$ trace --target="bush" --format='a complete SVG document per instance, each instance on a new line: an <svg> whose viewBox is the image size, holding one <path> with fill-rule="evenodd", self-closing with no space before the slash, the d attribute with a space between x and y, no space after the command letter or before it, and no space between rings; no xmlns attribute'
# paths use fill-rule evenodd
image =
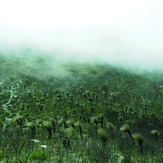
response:
<svg viewBox="0 0 163 163"><path fill-rule="evenodd" d="M31 153L29 157L29 159L34 160L41 160L41 161L49 159L48 158L48 154L46 152L40 151L35 151Z"/></svg>
<svg viewBox="0 0 163 163"><path fill-rule="evenodd" d="M0 151L0 160L3 160L4 156L4 152L2 151Z"/></svg>

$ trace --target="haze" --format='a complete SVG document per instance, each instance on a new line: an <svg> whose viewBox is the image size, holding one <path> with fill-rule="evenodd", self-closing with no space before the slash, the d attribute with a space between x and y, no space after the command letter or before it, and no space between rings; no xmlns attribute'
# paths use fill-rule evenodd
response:
<svg viewBox="0 0 163 163"><path fill-rule="evenodd" d="M38 49L44 51L47 56L57 57L60 62L67 62L71 61L78 62L99 62L117 65L130 69L154 71L163 71L163 49L162 45L163 39L163 22L162 18L163 12L162 10L163 4L162 0L136 0L138 1L130 0L82 0L59 0L61 1L49 0L7 0L3 1L0 1L0 45L1 55L9 55L3 52L7 49L17 51L17 53L14 53L15 57L22 55L24 55L20 49L27 48Z"/></svg>

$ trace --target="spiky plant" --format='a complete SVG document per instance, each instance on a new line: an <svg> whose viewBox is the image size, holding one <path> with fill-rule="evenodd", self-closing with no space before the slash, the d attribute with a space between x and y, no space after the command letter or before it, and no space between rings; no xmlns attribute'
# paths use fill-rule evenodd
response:
<svg viewBox="0 0 163 163"><path fill-rule="evenodd" d="M124 132L128 133L128 134L132 139L130 128L131 127L127 124L123 124L125 125L121 126L120 130Z"/></svg>
<svg viewBox="0 0 163 163"><path fill-rule="evenodd" d="M125 123L131 126L135 123L135 120L133 119L129 119L124 121L126 122Z"/></svg>
<svg viewBox="0 0 163 163"><path fill-rule="evenodd" d="M107 142L108 138L108 136L106 130L104 130L104 129L100 127L101 128L98 128L97 132L102 141L103 145L105 146Z"/></svg>
<svg viewBox="0 0 163 163"><path fill-rule="evenodd" d="M53 128L53 132L57 131L56 130L56 122L54 118L50 118L49 120L51 121Z"/></svg>
<svg viewBox="0 0 163 163"><path fill-rule="evenodd" d="M113 130L115 129L115 125L114 124L110 122L106 122L106 127L105 125L107 133L110 133L113 137Z"/></svg>
<svg viewBox="0 0 163 163"><path fill-rule="evenodd" d="M33 122L29 122L25 124L27 125L26 126L31 130L31 134L32 138L34 138L36 134L36 127L34 123Z"/></svg>
<svg viewBox="0 0 163 163"><path fill-rule="evenodd" d="M94 116L93 118L92 116L90 120L91 124L95 124L98 125L99 121L98 117Z"/></svg>
<svg viewBox="0 0 163 163"><path fill-rule="evenodd" d="M45 121L44 120L43 125L46 129L48 132L48 138L49 140L52 136L53 125L52 125L51 121Z"/></svg>
<svg viewBox="0 0 163 163"><path fill-rule="evenodd" d="M136 133L132 134L133 139L137 141L139 143L140 151L142 154L143 152L143 146L144 138L142 134L140 133Z"/></svg>
<svg viewBox="0 0 163 163"><path fill-rule="evenodd" d="M70 140L74 135L74 128L70 127L68 128L66 128L65 133L64 139L63 140L63 144L65 148L69 147L70 145Z"/></svg>
<svg viewBox="0 0 163 163"><path fill-rule="evenodd" d="M123 116L120 116L117 118L119 122L123 122L124 120Z"/></svg>
<svg viewBox="0 0 163 163"><path fill-rule="evenodd" d="M115 129L115 125L111 122L106 122L106 128L110 130L111 130Z"/></svg>
<svg viewBox="0 0 163 163"><path fill-rule="evenodd" d="M19 115L17 115L13 118L13 122L17 122L17 124L21 127L22 127L23 121L23 116Z"/></svg>
<svg viewBox="0 0 163 163"><path fill-rule="evenodd" d="M67 120L66 123L67 125L72 127L75 128L74 121L71 119Z"/></svg>
<svg viewBox="0 0 163 163"><path fill-rule="evenodd" d="M58 120L58 124L59 126L63 125L66 130L67 126L65 118L62 117Z"/></svg>
<svg viewBox="0 0 163 163"><path fill-rule="evenodd" d="M93 136L97 134L97 131L99 122L98 117L94 116L95 117L91 117L90 120L90 132L91 136Z"/></svg>
<svg viewBox="0 0 163 163"><path fill-rule="evenodd" d="M98 120L100 123L103 128L104 119L104 116L101 112L98 116Z"/></svg>
<svg viewBox="0 0 163 163"><path fill-rule="evenodd" d="M160 132L156 130L151 130L151 135L153 135L157 141L159 134L160 136Z"/></svg>
<svg viewBox="0 0 163 163"><path fill-rule="evenodd" d="M76 125L74 126L79 128L80 138L83 139L82 130L82 126L81 122L77 121L74 125Z"/></svg>
<svg viewBox="0 0 163 163"><path fill-rule="evenodd" d="M74 128L70 127L66 129L65 132L66 137L71 138L74 136Z"/></svg>

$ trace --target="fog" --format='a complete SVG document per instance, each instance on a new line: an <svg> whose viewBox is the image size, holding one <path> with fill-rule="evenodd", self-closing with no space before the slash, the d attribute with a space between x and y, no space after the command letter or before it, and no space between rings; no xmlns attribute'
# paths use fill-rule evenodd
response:
<svg viewBox="0 0 163 163"><path fill-rule="evenodd" d="M31 2L15 0L15 2L9 1L1 4L0 19L0 55L7 57L12 56L16 59L24 59L23 63L27 66L35 66L35 58L40 55L49 58L47 65L51 67L62 69L62 65L69 62L80 63L107 63L116 66L120 66L123 68L137 72L143 72L147 71L152 72L163 72L163 49L162 45L163 39L163 21L161 16L163 13L161 10L163 6L162 2L158 0L154 1L138 0L137 2L126 0L123 2L116 0L116 2L106 1L85 1L77 3L78 2L72 0L68 3L63 0L64 5L55 1L55 3L49 0L47 2L43 1L39 2L37 1Z"/></svg>

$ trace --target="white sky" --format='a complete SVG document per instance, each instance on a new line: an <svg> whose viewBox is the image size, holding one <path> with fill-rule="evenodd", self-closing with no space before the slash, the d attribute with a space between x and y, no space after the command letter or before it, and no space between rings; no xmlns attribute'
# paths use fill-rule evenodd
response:
<svg viewBox="0 0 163 163"><path fill-rule="evenodd" d="M73 58L82 59L95 58L104 61L108 60L108 62L126 64L143 67L150 67L163 70L163 49L162 45L163 41L163 0L0 0L0 48L4 45L12 46L13 47L25 45L39 47L48 50L58 50Z"/></svg>
<svg viewBox="0 0 163 163"><path fill-rule="evenodd" d="M0 0L0 25L18 26L33 27L31 28L38 27L61 26L70 26L93 25L103 26L124 23L135 23L140 22L147 18L151 11L153 6L157 4L157 0L115 0Z"/></svg>

